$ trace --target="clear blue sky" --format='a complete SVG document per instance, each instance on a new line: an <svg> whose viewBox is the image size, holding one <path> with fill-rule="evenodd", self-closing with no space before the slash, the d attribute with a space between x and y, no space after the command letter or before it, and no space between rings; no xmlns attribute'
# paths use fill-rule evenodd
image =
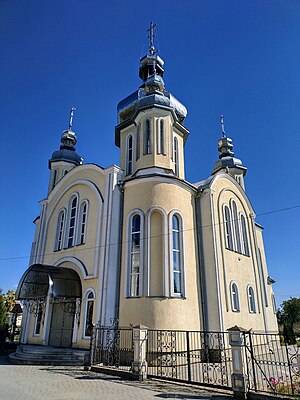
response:
<svg viewBox="0 0 300 400"><path fill-rule="evenodd" d="M78 108L73 122L78 139L77 151L86 161L106 166L119 163L119 151L114 144L114 131L117 103L139 87L138 68L139 59L147 50L146 30L151 19L158 24L156 43L160 55L165 61L165 81L167 88L187 106L189 114L185 124L191 132L185 148L187 181L195 182L208 177L217 158L217 141L220 136L219 114L224 112L226 132L233 140L235 153L249 169L246 178L246 189L257 215L257 221L265 227L264 238L270 275L276 279L275 290L278 304L291 296L300 297L299 259L300 241L299 231L300 207L283 212L260 215L267 212L300 205L299 165L300 139L300 0L253 0L135 1L66 0L36 1L0 0L0 69L1 89L0 108L1 176L0 287L5 291L16 286L21 275L27 267L34 230L33 220L39 213L39 201L46 196L49 173L47 164L52 152L59 148L61 130L67 128L69 109L74 105Z"/></svg>

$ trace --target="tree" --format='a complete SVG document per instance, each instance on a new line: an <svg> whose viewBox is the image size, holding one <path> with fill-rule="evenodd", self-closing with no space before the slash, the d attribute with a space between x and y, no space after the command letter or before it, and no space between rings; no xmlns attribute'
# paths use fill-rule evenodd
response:
<svg viewBox="0 0 300 400"><path fill-rule="evenodd" d="M4 329L6 324L6 316L7 310L3 294L2 295L2 291L0 288L0 331Z"/></svg>
<svg viewBox="0 0 300 400"><path fill-rule="evenodd" d="M300 298L291 297L290 299L283 302L281 306L281 310L278 314L279 318L278 319L279 324L283 324L283 333L289 343L295 343L295 335L297 324L300 324Z"/></svg>
<svg viewBox="0 0 300 400"><path fill-rule="evenodd" d="M15 291L13 290L8 290L8 292L4 295L3 295L7 311L8 312L12 312L12 310L15 304L16 304L15 295Z"/></svg>

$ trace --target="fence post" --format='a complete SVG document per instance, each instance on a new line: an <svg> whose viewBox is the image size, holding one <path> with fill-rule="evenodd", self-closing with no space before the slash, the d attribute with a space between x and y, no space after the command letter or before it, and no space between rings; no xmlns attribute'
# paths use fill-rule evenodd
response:
<svg viewBox="0 0 300 400"><path fill-rule="evenodd" d="M138 380L143 380L147 378L147 366L146 353L147 337L148 327L141 325L137 325L132 328L133 332L133 340L134 360L132 364L132 369L133 379Z"/></svg>
<svg viewBox="0 0 300 400"><path fill-rule="evenodd" d="M232 364L232 388L235 398L246 398L246 387L245 383L247 378L245 360L243 352L243 334L246 330L237 326L228 329L229 335L229 345L231 346Z"/></svg>

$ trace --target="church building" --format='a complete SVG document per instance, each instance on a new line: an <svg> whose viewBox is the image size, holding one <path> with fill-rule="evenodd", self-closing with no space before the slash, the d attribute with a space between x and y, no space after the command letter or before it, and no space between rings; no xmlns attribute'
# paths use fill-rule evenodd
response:
<svg viewBox="0 0 300 400"><path fill-rule="evenodd" d="M222 135L218 142L219 155L210 176L196 183L185 181L184 150L190 133L184 124L188 109L164 86L164 62L155 49L151 33L149 51L140 60L139 75L142 85L119 103L117 108L118 120L115 129L115 145L120 148L120 166L101 167L97 164L85 164L76 150L77 137L73 129L73 108L70 117L69 129L63 131L59 150L54 151L49 161L50 176L47 196L40 201L41 213L34 221L36 227L29 266L22 277L17 290L17 298L24 303L24 310L21 343L62 347L89 348L92 326L97 323L106 326L117 320L120 327L141 324L153 329L212 331L223 332L235 325L256 331L278 332L273 287L274 280L268 275L262 233L263 229L255 220L255 214L245 189L245 177L247 169L234 154L232 140L226 135L222 117Z"/></svg>

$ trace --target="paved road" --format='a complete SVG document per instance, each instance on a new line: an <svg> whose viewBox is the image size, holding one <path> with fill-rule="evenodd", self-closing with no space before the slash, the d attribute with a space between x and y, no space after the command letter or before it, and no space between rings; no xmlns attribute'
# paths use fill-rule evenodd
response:
<svg viewBox="0 0 300 400"><path fill-rule="evenodd" d="M0 355L0 400L103 400L148 400L171 399L191 400L195 399L212 400L229 400L233 397L217 393L208 392L196 387L185 386L151 380L144 382L135 382L94 372L86 371L81 367L68 367L24 366L11 364L6 357Z"/></svg>

